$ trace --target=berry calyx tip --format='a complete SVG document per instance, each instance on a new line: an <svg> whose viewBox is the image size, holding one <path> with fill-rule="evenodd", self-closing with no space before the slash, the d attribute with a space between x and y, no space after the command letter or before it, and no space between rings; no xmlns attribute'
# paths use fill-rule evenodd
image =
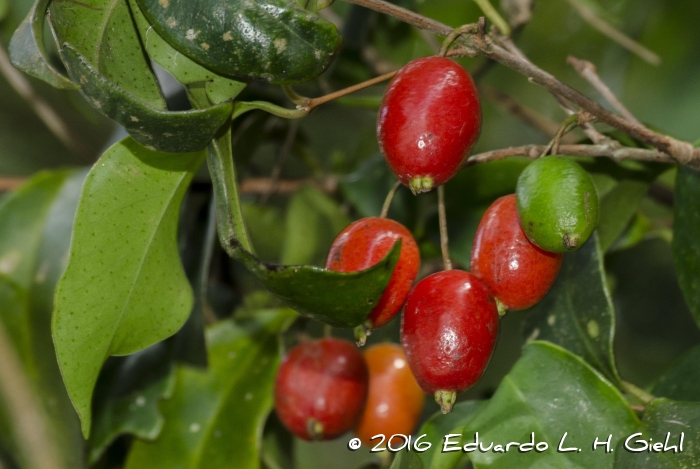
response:
<svg viewBox="0 0 700 469"><path fill-rule="evenodd" d="M308 436L309 434L310 439L314 441L321 440L323 437L324 428L322 424L313 418L309 418L306 423L307 430Z"/></svg>
<svg viewBox="0 0 700 469"><path fill-rule="evenodd" d="M581 237L580 234L576 233L567 233L564 235L563 242L564 240L564 245L568 250L572 250L576 249L579 243Z"/></svg>
<svg viewBox="0 0 700 469"><path fill-rule="evenodd" d="M428 176L415 176L409 180L408 186L414 195L432 190L434 186L434 181L432 177Z"/></svg>
<svg viewBox="0 0 700 469"><path fill-rule="evenodd" d="M439 390L435 392L435 399L438 404L441 408L441 412L444 414L450 413L456 400L456 392L447 390Z"/></svg>
<svg viewBox="0 0 700 469"><path fill-rule="evenodd" d="M371 335L372 329L372 325L370 321L367 321L362 324L354 328L354 334L357 346L360 347L364 346L368 337Z"/></svg>
<svg viewBox="0 0 700 469"><path fill-rule="evenodd" d="M508 307L499 299L497 298L495 299L496 303L499 317L502 317L506 315L508 311Z"/></svg>

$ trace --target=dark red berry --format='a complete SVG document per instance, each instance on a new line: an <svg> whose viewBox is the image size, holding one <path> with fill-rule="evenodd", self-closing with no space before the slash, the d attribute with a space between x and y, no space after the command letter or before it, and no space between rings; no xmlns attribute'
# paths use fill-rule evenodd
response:
<svg viewBox="0 0 700 469"><path fill-rule="evenodd" d="M399 180L415 193L424 192L443 184L457 172L460 164L468 154L478 137L481 124L481 110L476 88L470 76L465 69L451 59L440 57L427 57L411 61L394 76L385 93L378 117L378 138L380 147L386 158L389 166Z"/></svg>
<svg viewBox="0 0 700 469"><path fill-rule="evenodd" d="M411 289L420 265L420 253L414 238L408 230L398 222L384 218L373 217L361 219L349 225L335 239L330 249L326 263L326 269L343 272L352 272L367 269L381 260L388 252L398 239L402 240L401 252L390 281L381 297L368 317L367 329L378 328L385 324L397 314L403 305Z"/></svg>
<svg viewBox="0 0 700 469"><path fill-rule="evenodd" d="M450 411L458 393L474 385L481 377L489 361L497 339L499 327L499 317L496 304L487 285L476 276L462 270L449 270L433 274L420 281L409 295L402 317L401 338L409 365L421 388L426 392L434 395L444 414Z"/></svg>
<svg viewBox="0 0 700 469"><path fill-rule="evenodd" d="M499 198L489 208L482 218L477 229L471 256L471 271L487 283L496 297L506 309L517 310L529 308L541 300L553 284L560 269L563 258L562 254L547 252L534 245L523 231L518 217L515 194Z"/></svg>
<svg viewBox="0 0 700 469"><path fill-rule="evenodd" d="M307 440L325 440L337 437L352 428L360 416L366 400L368 389L368 370L365 360L355 346L349 342L337 339L329 338L303 343L293 348L283 360L277 376L275 388L275 405L279 418L290 431L300 438Z"/></svg>

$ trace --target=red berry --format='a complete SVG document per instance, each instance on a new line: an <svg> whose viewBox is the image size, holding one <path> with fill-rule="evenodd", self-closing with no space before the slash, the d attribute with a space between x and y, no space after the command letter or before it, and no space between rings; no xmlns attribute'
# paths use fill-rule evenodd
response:
<svg viewBox="0 0 700 469"><path fill-rule="evenodd" d="M551 253L543 250L531 243L522 229L517 213L516 198L514 194L497 199L489 208L482 218L477 229L471 255L471 271L489 285L496 298L508 309L517 310L529 308L541 300L553 284L560 269L563 258L563 254Z"/></svg>
<svg viewBox="0 0 700 469"><path fill-rule="evenodd" d="M293 348L283 360L277 376L275 388L275 405L279 418L290 431L300 438L307 440L323 440L332 439L339 436L352 428L361 414L366 400L368 388L368 370L364 358L353 344L343 340L328 338L300 344Z"/></svg>
<svg viewBox="0 0 700 469"><path fill-rule="evenodd" d="M371 442L371 438L378 434L383 434L388 436L397 434L408 435L414 431L422 412L425 396L408 366L403 349L398 344L388 343L383 343L368 348L364 354L369 370L369 392L367 402L361 417L355 429L355 433L365 444L374 446L378 441ZM396 445L397 441L391 443Z"/></svg>
<svg viewBox="0 0 700 469"><path fill-rule="evenodd" d="M465 271L449 270L433 274L420 281L409 295L403 315L401 331L401 338L409 365L421 388L429 394L433 394L445 413L450 411L458 393L474 385L481 377L489 361L497 339L499 326L499 317L495 301L491 296L489 288L481 279Z"/></svg>
<svg viewBox="0 0 700 469"><path fill-rule="evenodd" d="M402 240L401 252L390 281L381 297L368 317L368 328L378 328L385 324L395 316L404 304L417 275L420 264L420 254L416 243L410 232L402 225L395 221L384 218L372 217L358 220L346 227L335 239L329 252L326 264L327 269L343 272L352 272L366 269L380 261L388 252L398 239Z"/></svg>
<svg viewBox="0 0 700 469"><path fill-rule="evenodd" d="M460 164L468 154L478 137L481 124L481 110L476 88L469 74L457 62L441 57L427 57L411 61L394 76L385 93L378 117L378 138L380 147L386 158L389 166L399 180L415 193L424 192L443 184L457 172Z"/></svg>

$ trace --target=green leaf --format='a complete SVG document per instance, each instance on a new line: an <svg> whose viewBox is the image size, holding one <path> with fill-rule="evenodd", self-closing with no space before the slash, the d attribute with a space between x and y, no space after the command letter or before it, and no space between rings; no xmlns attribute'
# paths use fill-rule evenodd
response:
<svg viewBox="0 0 700 469"><path fill-rule="evenodd" d="M589 363L605 374L607 378L615 382L619 381L613 353L613 342L615 327L615 314L609 290L606 283L603 256L596 233L579 251L566 255L556 282L545 298L532 308L526 323L525 333L533 339L545 340L559 345L582 357Z"/></svg>
<svg viewBox="0 0 700 469"><path fill-rule="evenodd" d="M389 469L423 469L424 467L422 462L418 454L412 451L401 451L396 454Z"/></svg>
<svg viewBox="0 0 700 469"><path fill-rule="evenodd" d="M33 279L38 249L42 236L42 230L49 210L67 175L67 172L50 173L44 172L35 176L29 181L16 191L5 197L0 205L0 268L0 273L6 276L23 289L29 289Z"/></svg>
<svg viewBox="0 0 700 469"><path fill-rule="evenodd" d="M272 406L273 385L280 358L280 348L278 333L286 329L297 316L290 309L258 311L255 317L238 323L227 321L220 323L207 331L210 368L206 371L181 365L176 372L176 384L172 397L161 403L160 408L166 420L161 435L154 443L135 442L127 460L126 469L228 469L234 466L238 469L258 468L263 424Z"/></svg>
<svg viewBox="0 0 700 469"><path fill-rule="evenodd" d="M463 454L458 452L448 452L446 453L441 451L445 435L461 433L466 425L472 420L478 411L483 406L482 402L474 401L458 402L449 414L442 414L442 412L437 412L426 421L416 435L426 435L421 441L431 442L431 447L426 451L418 454L422 460L424 467L434 469L445 469L457 467L457 463L463 458ZM456 438L450 441L457 441Z"/></svg>
<svg viewBox="0 0 700 469"><path fill-rule="evenodd" d="M262 260L267 261L279 261L285 240L285 221L279 209L275 206L243 202L241 206L248 232L255 251Z"/></svg>
<svg viewBox="0 0 700 469"><path fill-rule="evenodd" d="M325 265L327 253L336 235L351 222L336 202L314 187L306 186L297 191L290 201L286 212L286 227L281 258L282 264L308 264Z"/></svg>
<svg viewBox="0 0 700 469"><path fill-rule="evenodd" d="M6 327L21 358L37 400L48 425L48 435L54 443L60 455L62 467L85 468L84 445L77 416L69 399L59 372L51 337L50 328L54 289L58 278L64 268L71 234L72 222L85 173L60 171L53 173L43 173L35 177L19 190L8 197L0 210L0 224L9 236L0 238L5 243L15 242L22 250L13 274L20 274L14 278L24 284L24 289L3 276L0 281L0 317ZM12 442L2 441L12 451Z"/></svg>
<svg viewBox="0 0 700 469"><path fill-rule="evenodd" d="M340 45L341 39L334 25L283 0L208 0L203 3L195 4L187 0L138 0L144 14L157 32L177 50L208 69L225 76L244 78L262 78L277 84L304 82L320 74L329 64Z"/></svg>
<svg viewBox="0 0 700 469"><path fill-rule="evenodd" d="M644 417L641 427L637 431L642 433L629 439L628 447L638 450L651 443L667 445L668 451L660 452L633 452L625 449L625 442L620 442L615 450L616 457L615 464L615 469L690 469L697 468L700 460L700 403L678 402L666 399L655 399L645 408ZM679 445L683 433L683 441L682 452ZM678 452L674 452L670 447L677 445Z"/></svg>
<svg viewBox="0 0 700 469"><path fill-rule="evenodd" d="M6 17L10 12L10 0L0 0L0 22L6 18Z"/></svg>
<svg viewBox="0 0 700 469"><path fill-rule="evenodd" d="M600 199L600 206L597 230L602 252L606 252L614 243L631 221L648 189L651 182L640 180L633 180L627 179L620 182L608 192Z"/></svg>
<svg viewBox="0 0 700 469"><path fill-rule="evenodd" d="M131 356L114 358L112 363L108 362L96 388L94 408L94 428L89 443L89 458L91 463L96 462L112 441L122 434L131 434L141 439L152 441L159 435L165 421L158 409L159 400L171 397L175 381L174 367L172 363L168 346L165 342L161 342Z"/></svg>
<svg viewBox="0 0 700 469"><path fill-rule="evenodd" d="M204 152L171 154L149 151L128 138L111 147L94 166L85 182L75 222L68 267L57 288L52 327L57 356L65 384L81 419L84 436L89 436L91 421L91 397L100 368L108 356L133 353L174 334L182 325L190 313L193 301L191 289L181 266L176 241L177 220L183 195L193 175L204 159Z"/></svg>
<svg viewBox="0 0 700 469"><path fill-rule="evenodd" d="M232 240L231 247L238 259L243 262L247 269L260 280L266 288L301 314L337 327L351 328L361 324L367 317L382 294L388 283L399 256L401 244L398 240L384 258L372 267L362 271L350 273L337 272L306 265L295 266L267 264L262 262L252 254L241 247L237 241Z"/></svg>
<svg viewBox="0 0 700 469"><path fill-rule="evenodd" d="M80 2L64 1L50 1L50 20L58 42L64 53L66 44L74 53L83 57L87 65L106 81L153 109L166 110L166 104L155 76L145 55L126 0L85 0ZM83 85L83 81L78 77L71 75L73 82ZM64 62L67 58L62 52Z"/></svg>
<svg viewBox="0 0 700 469"><path fill-rule="evenodd" d="M207 81L207 91L213 103L220 103L232 99L242 91L248 84L233 80L219 75L203 67L177 51L165 41L151 25L143 14L136 0L128 0L131 11L142 42L146 51L151 58L184 85Z"/></svg>
<svg viewBox="0 0 700 469"><path fill-rule="evenodd" d="M651 390L652 395L683 401L689 401L700 402L700 346L696 346L684 355L678 360L656 381Z"/></svg>
<svg viewBox="0 0 700 469"><path fill-rule="evenodd" d="M170 152L198 151L204 148L212 139L217 131L230 117L233 105L229 103L220 104L206 109L175 112L163 111L149 106L102 76L80 55L71 46L65 45L63 54L69 73L74 80L82 84L81 91L100 112L123 125L136 141L147 148Z"/></svg>
<svg viewBox="0 0 700 469"><path fill-rule="evenodd" d="M555 345L545 342L535 342L526 346L522 356L501 383L494 396L468 425L467 442L474 442L475 432L479 433L479 440L486 448L491 442L505 446L509 442L529 443L533 431L535 443L546 442L549 448L542 452L520 452L515 447L504 453L494 452L495 446L488 452L475 451L469 454L476 469L487 468L551 467L562 468L612 468L614 453L605 453L602 448L592 452L592 444L596 438L605 439L612 433L612 447L622 438L634 432L640 422L621 394L600 374L578 357ZM558 452L557 448L566 432L566 438L562 446L580 448L580 452Z"/></svg>
<svg viewBox="0 0 700 469"><path fill-rule="evenodd" d="M80 87L72 82L55 68L50 62L44 48L44 23L46 11L50 0L37 0L28 15L13 34L8 49L11 61L14 66L28 74L40 79L57 88L64 89L76 89Z"/></svg>
<svg viewBox="0 0 700 469"><path fill-rule="evenodd" d="M675 195L674 212L673 241L672 245L678 280L689 308L695 319L696 323L700 326L700 262L696 261L700 258L700 238L697 233L700 225L700 173L686 166L679 166L677 175Z"/></svg>

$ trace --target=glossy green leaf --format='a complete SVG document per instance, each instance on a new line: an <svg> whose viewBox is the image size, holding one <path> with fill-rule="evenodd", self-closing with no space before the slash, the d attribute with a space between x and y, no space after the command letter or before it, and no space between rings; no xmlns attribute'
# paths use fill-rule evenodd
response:
<svg viewBox="0 0 700 469"><path fill-rule="evenodd" d="M344 213L336 202L314 187L306 186L297 191L291 199L287 208L285 236L282 250L281 263L300 265L304 264L325 265L327 253L336 235L351 222L348 216Z"/></svg>
<svg viewBox="0 0 700 469"><path fill-rule="evenodd" d="M426 435L421 441L431 442L431 448L419 454L425 468L442 469L455 468L464 455L458 452L441 452L442 447L446 435L462 433L463 429L474 417L484 403L477 401L458 402L449 414L444 414L437 412L426 421L416 435ZM460 441L456 437L450 441Z"/></svg>
<svg viewBox="0 0 700 469"><path fill-rule="evenodd" d="M95 165L85 182L75 222L68 267L58 286L52 328L59 365L70 396L81 419L84 435L89 435L91 424L91 397L100 368L108 356L134 353L175 333L187 319L192 307L192 293L180 262L176 241L177 220L183 195L193 175L204 159L204 152L171 154L149 151L128 137L111 147Z"/></svg>
<svg viewBox="0 0 700 469"><path fill-rule="evenodd" d="M67 44L73 52L83 57L85 61L97 75L149 107L161 110L167 110L166 104L155 76L152 71L148 60L142 49L140 40L129 10L127 0L85 0L80 2L64 1L52 1L49 6L50 18L57 40L62 49ZM80 76L70 75L73 82L84 85ZM87 96L102 101L101 96ZM64 61L68 58L62 53Z"/></svg>
<svg viewBox="0 0 700 469"><path fill-rule="evenodd" d="M144 14L157 32L177 50L207 68L221 75L244 78L262 78L274 83L293 83L306 81L320 74L329 64L342 40L334 25L283 0L208 0L204 3L195 4L186 0L138 0Z"/></svg>
<svg viewBox="0 0 700 469"><path fill-rule="evenodd" d="M55 68L50 62L44 48L44 26L45 14L50 0L37 0L26 18L15 31L11 39L8 49L11 61L14 66L28 74L40 79L57 88L66 89L76 89L80 87L72 82Z"/></svg>
<svg viewBox="0 0 700 469"><path fill-rule="evenodd" d="M621 394L603 376L570 352L548 342L535 342L526 346L522 356L507 376L502 381L494 396L467 426L466 442L475 442L475 432L485 448L493 441L494 445L488 452L475 451L469 454L476 469L485 468L517 468L524 467L589 468L604 469L613 467L614 453L605 453L603 449L591 450L595 438L606 439L610 434L612 447L638 427L639 421ZM504 446L510 442L529 443L533 432L535 443L546 442L549 448L543 451L518 452L518 447L511 447L508 452L496 452L496 444ZM557 452L565 432L566 436L562 448L578 448L582 451Z"/></svg>
<svg viewBox="0 0 700 469"><path fill-rule="evenodd" d="M259 279L266 288L301 314L336 327L350 328L361 324L367 317L382 294L388 283L399 256L401 243L400 239L380 262L365 270L351 273L336 272L306 265L279 265L263 263L252 254L242 248L238 242L233 239L232 248L248 270Z"/></svg>
<svg viewBox="0 0 700 469"><path fill-rule="evenodd" d="M687 304L697 323L700 327L700 261L700 238L697 233L700 226L700 172L685 166L679 166L677 175L675 195L674 212L673 241L672 245L678 280Z"/></svg>
<svg viewBox="0 0 700 469"><path fill-rule="evenodd" d="M207 332L210 367L207 371L180 365L176 373L176 383L172 398L161 403L160 408L166 420L161 435L154 443L136 442L132 448L126 465L127 469L236 469L258 469L263 424L272 406L273 385L280 358L280 348L278 333L286 329L296 316L290 309L258 311L254 317L238 323L227 321L219 323Z"/></svg>
<svg viewBox="0 0 700 469"><path fill-rule="evenodd" d="M615 326L615 314L609 290L606 283L603 256L596 233L577 251L566 255L557 279L545 298L532 308L526 323L525 334L533 339L546 340L562 346L580 356L603 373L614 382L619 380L613 353L613 341Z"/></svg>
<svg viewBox="0 0 700 469"><path fill-rule="evenodd" d="M136 0L128 0L131 11L145 49L149 56L172 75L181 83L185 85L201 82L208 82L206 86L212 102L217 104L234 98L247 84L221 76L201 66L176 50L166 42L148 22Z"/></svg>
<svg viewBox="0 0 700 469"><path fill-rule="evenodd" d="M89 458L91 463L97 461L109 444L121 434L130 434L144 440L153 441L159 434L165 421L158 409L159 400L169 398L172 393L175 381L174 368L166 342L161 342L128 357L114 358L112 363L107 363L96 388L94 408L94 427L89 443Z"/></svg>
<svg viewBox="0 0 700 469"><path fill-rule="evenodd" d="M620 443L616 449L615 469L697 469L700 464L700 403L679 402L666 399L656 399L645 408L644 417L641 428L637 430L641 435L630 434L635 438L630 438L626 449L624 441ZM651 439L651 444L661 444L657 449L662 451L648 451L648 446ZM681 434L683 437L681 449ZM627 448L633 449L638 451L631 451ZM677 452L673 449L675 445Z"/></svg>
<svg viewBox="0 0 700 469"><path fill-rule="evenodd" d="M64 387L58 368L50 332L50 326L54 289L57 280L64 267L71 234L72 222L85 173L60 171L55 173L42 173L7 198L0 212L0 223L10 236L0 239L6 242L14 242L22 249L13 274L24 273L14 278L24 284L24 288L3 277L0 283L0 317L10 335L22 361L37 401L46 420L48 434L60 454L62 467L79 469L85 467L84 454L84 441L81 434L78 419ZM12 442L2 441L12 451Z"/></svg>
<svg viewBox="0 0 700 469"><path fill-rule="evenodd" d="M700 402L700 346L696 346L684 355L678 360L660 377L657 380L651 389L651 393L656 396L668 398L681 401L689 401Z"/></svg>
<svg viewBox="0 0 700 469"><path fill-rule="evenodd" d="M410 451L401 451L396 454L389 469L423 469L424 466L420 458L416 452Z"/></svg>
<svg viewBox="0 0 700 469"><path fill-rule="evenodd" d="M136 141L145 147L170 152L198 151L204 148L229 118L232 111L232 103L225 103L205 109L175 112L164 111L150 107L103 77L81 56L70 46L65 45L63 54L69 73L74 80L82 84L81 91L100 112L123 125Z"/></svg>
<svg viewBox="0 0 700 469"><path fill-rule="evenodd" d="M597 229L601 249L604 253L609 249L624 230L629 223L636 212L642 199L650 186L650 182L635 180L622 180L613 189L600 199L600 208Z"/></svg>

